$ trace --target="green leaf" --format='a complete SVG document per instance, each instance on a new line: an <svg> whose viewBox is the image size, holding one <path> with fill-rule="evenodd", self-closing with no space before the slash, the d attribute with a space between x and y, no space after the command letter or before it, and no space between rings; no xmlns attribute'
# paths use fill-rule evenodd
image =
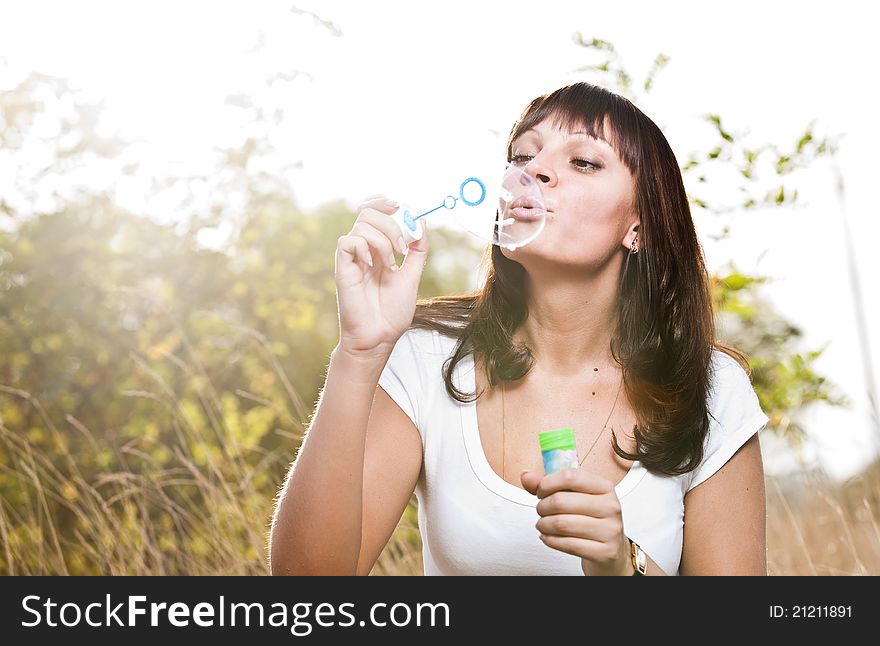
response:
<svg viewBox="0 0 880 646"><path fill-rule="evenodd" d="M776 204L782 204L785 200L785 193L784 186L780 186L776 194L775 199Z"/></svg>
<svg viewBox="0 0 880 646"><path fill-rule="evenodd" d="M659 53L655 58L652 67L648 73L644 83L644 89L646 93L651 91L657 73L667 65L669 61L669 57L661 53Z"/></svg>
<svg viewBox="0 0 880 646"><path fill-rule="evenodd" d="M754 281L750 277L740 273L732 273L724 278L724 284L730 289L734 291L739 291L750 285Z"/></svg>
<svg viewBox="0 0 880 646"><path fill-rule="evenodd" d="M714 125L719 134L724 140L732 143L734 140L732 136L722 127L720 115L714 114L703 115L705 119Z"/></svg>
<svg viewBox="0 0 880 646"><path fill-rule="evenodd" d="M786 155L781 155L776 162L776 172L781 175L787 174L794 170L795 166L791 157Z"/></svg>
<svg viewBox="0 0 880 646"><path fill-rule="evenodd" d="M797 144L797 152L801 153L806 145L810 143L813 139L812 133L808 130L800 139Z"/></svg>

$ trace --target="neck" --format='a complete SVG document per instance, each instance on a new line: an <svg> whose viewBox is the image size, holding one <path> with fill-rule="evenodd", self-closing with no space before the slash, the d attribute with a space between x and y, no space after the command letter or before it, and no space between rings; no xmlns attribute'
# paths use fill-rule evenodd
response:
<svg viewBox="0 0 880 646"><path fill-rule="evenodd" d="M529 282L528 317L513 335L514 342L525 342L532 351L542 372L550 372L557 376L572 377L615 365L611 352L611 341L617 322L618 272L613 270L587 277L572 274L544 276ZM533 290L530 285L539 285Z"/></svg>

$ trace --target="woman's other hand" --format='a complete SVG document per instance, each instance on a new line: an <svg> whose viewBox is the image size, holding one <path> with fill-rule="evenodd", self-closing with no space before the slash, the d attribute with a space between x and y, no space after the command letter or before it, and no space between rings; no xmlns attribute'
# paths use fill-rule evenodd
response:
<svg viewBox="0 0 880 646"><path fill-rule="evenodd" d="M547 475L534 471L523 471L521 481L526 490L540 498L537 509L540 518L535 525L544 543L551 548L580 557L584 574L593 576L612 575L630 575L632 571L629 555L629 540L624 536L621 506L612 482L581 468L569 468Z"/></svg>

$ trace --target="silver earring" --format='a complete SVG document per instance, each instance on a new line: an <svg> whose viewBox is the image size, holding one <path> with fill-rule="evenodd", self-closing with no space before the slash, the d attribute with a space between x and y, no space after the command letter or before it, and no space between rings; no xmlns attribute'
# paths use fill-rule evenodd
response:
<svg viewBox="0 0 880 646"><path fill-rule="evenodd" d="M633 238L633 239L630 250L632 254L638 254L639 252L637 244L637 236Z"/></svg>

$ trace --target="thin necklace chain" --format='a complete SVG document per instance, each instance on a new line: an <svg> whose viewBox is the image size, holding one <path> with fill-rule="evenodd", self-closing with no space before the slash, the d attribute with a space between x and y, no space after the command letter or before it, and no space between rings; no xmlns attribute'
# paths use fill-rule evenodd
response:
<svg viewBox="0 0 880 646"><path fill-rule="evenodd" d="M609 421L615 409L622 386L623 380L622 375L612 407L602 427L598 433L587 451L579 463L580 466L594 448L599 439L603 435ZM505 427L505 392L504 379L501 382L502 408L502 479L506 480L505 475L506 456Z"/></svg>

